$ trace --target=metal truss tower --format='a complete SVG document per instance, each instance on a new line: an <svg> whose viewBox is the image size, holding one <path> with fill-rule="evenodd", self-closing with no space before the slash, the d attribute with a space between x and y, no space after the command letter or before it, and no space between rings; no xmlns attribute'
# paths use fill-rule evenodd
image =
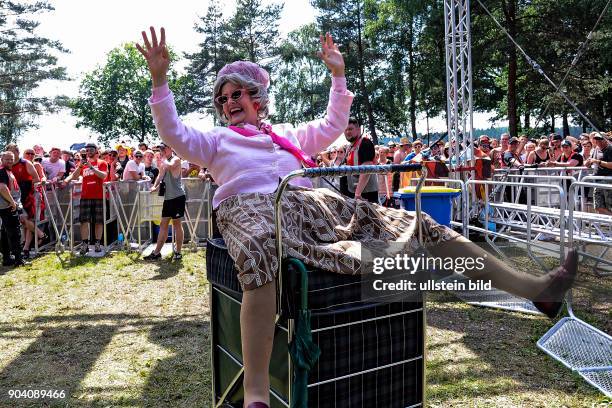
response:
<svg viewBox="0 0 612 408"><path fill-rule="evenodd" d="M473 156L473 146L472 142L473 132L472 77L471 48L470 19L470 0L444 0L445 32L445 47L447 99L447 115L448 137L451 144L452 166L470 166ZM461 178L461 172L456 172L456 177ZM455 140L459 143L451 143Z"/></svg>

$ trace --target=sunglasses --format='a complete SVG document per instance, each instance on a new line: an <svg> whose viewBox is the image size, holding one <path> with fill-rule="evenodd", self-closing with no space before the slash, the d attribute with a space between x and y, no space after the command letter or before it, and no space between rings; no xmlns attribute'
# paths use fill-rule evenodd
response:
<svg viewBox="0 0 612 408"><path fill-rule="evenodd" d="M248 92L247 89L241 88L243 89L238 89L231 93L229 97L226 95L221 95L215 98L215 102L220 105L223 105L227 103L229 99L230 98L234 101L238 100L243 96L243 92Z"/></svg>
<svg viewBox="0 0 612 408"><path fill-rule="evenodd" d="M135 159L141 159L144 157L141 155L135 155L135 157L134 155Z"/></svg>

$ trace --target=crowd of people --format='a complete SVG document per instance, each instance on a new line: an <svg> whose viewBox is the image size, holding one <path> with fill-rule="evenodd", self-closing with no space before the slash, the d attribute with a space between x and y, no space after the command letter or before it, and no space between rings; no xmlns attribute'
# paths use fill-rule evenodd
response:
<svg viewBox="0 0 612 408"><path fill-rule="evenodd" d="M505 133L498 139L481 134L474 143L474 158L489 160L492 169L500 169L534 167L593 167L595 176L612 176L612 133L592 132L582 134L577 138L554 133L534 139L523 135L517 138ZM344 135L350 144L327 148L316 157L319 167L333 167L343 165L351 165L416 163L426 161L436 161L448 164L454 164L453 150L455 149L451 142L439 140L426 147L421 139L411 141L404 136L398 143L392 141L385 145L374 145L368 137L361 135L361 127L356 119L351 118ZM336 189L348 196L365 199L381 204L390 203L393 192L400 188L399 177L394 179L390 176L373 176L361 175L356 183L347 182L348 178L341 178L337 180L325 180L319 185ZM595 189L593 196L594 208L600 213L612 215L612 191L604 189ZM460 157L469 159L468 152L460 152ZM606 181L598 180L599 184ZM460 164L465 161L460 159Z"/></svg>
<svg viewBox="0 0 612 408"><path fill-rule="evenodd" d="M103 183L117 181L133 181L148 180L156 191L163 182L166 157L166 150L173 151L162 143L150 147L145 143L141 143L136 147L131 147L126 143L120 143L112 149L100 149L95 143L88 143L78 151L62 150L56 146L46 151L41 145L25 148L22 152L16 144L8 144L1 156L2 162L0 169L0 217L2 221L1 237L2 241L3 266L18 266L26 264L35 239L39 240L39 247L48 238L47 233L35 226L36 208L34 195L37 190L41 197L39 204L39 219L44 220L47 203L42 198L42 189L51 184L62 189L72 181L81 181L81 199L79 209L80 233L83 238L80 248L81 255L87 253L92 243L95 252L102 252L101 243L103 228ZM179 171L172 173L180 177L196 177L203 180L208 176L205 170L194 164L177 158ZM90 243L90 227L93 223L95 239ZM180 242L175 249L175 258L180 259ZM163 222L161 230L167 234L168 224ZM183 210L176 213L182 217L184 213L184 203Z"/></svg>
<svg viewBox="0 0 612 408"><path fill-rule="evenodd" d="M167 146L162 143L149 147L145 142L133 147L123 142L110 149L100 149L91 142L78 151L62 150L54 146L48 151L39 145L24 149L22 154L17 144L8 144L2 156L2 167L0 171L0 216L2 220L2 241L3 265L21 265L27 261L35 238L42 244L48 235L35 226L35 206L34 193L48 183L64 186L75 179L83 181L79 218L81 222L81 236L88 237L90 223L94 224L94 251L100 252L103 227L102 204L102 183L110 181L131 181L148 180L156 191L162 182L158 179L165 157L164 150ZM481 134L474 143L474 157L489 160L493 169L532 167L594 167L596 176L612 176L612 132L582 133L578 138L553 134L534 139L523 136L516 138L505 133L498 139ZM433 161L453 163L453 142L438 140L427 147L420 138L412 141L403 136L398 143L392 141L384 145L376 145L363 133L358 119L350 118L344 134L348 144L328 148L316 156L316 164L321 167L333 167L345 165L393 164ZM359 176L321 179L318 185L338 191L347 196L376 203L391 205L393 192L401 187L398 175ZM182 177L197 177L203 180L210 177L206 169L175 156L172 174ZM594 189L593 194L593 207L600 213L612 215L612 190ZM159 246L147 259L157 259L164 241L160 238ZM42 199L39 206L39 218L43 220L46 203ZM89 242L85 237L80 252L87 252ZM162 224L162 236L167 236L168 222ZM175 217L173 222L175 229L179 229L180 217ZM180 259L180 243L173 256ZM185 204L176 214L182 216Z"/></svg>

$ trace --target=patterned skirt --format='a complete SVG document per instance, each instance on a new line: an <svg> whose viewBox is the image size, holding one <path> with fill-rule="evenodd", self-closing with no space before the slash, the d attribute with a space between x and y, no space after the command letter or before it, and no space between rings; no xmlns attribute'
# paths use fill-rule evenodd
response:
<svg viewBox="0 0 612 408"><path fill-rule="evenodd" d="M299 187L289 187L282 196L282 227L283 254L300 260L309 266L341 274L359 274L361 263L362 242L370 246L377 244L402 243L408 252L419 249L416 213L385 207L362 200L350 199L327 189L311 189ZM217 225L238 271L238 277L243 290L251 290L273 281L277 272L278 262L275 245L274 214L275 194L250 193L231 197L221 202L217 212ZM422 225L424 243L434 244L455 239L460 235L446 226L440 225L423 212Z"/></svg>

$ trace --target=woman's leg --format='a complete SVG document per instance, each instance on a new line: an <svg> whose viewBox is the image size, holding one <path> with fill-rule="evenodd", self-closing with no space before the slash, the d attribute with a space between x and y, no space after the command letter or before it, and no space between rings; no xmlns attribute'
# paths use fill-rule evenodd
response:
<svg viewBox="0 0 612 408"><path fill-rule="evenodd" d="M240 318L242 341L242 348L244 364L244 390L245 394L244 403L245 407L254 402L264 402L269 405L269 392L270 387L269 374L269 367L273 343L276 307L276 300L275 281L258 288L243 292L243 300Z"/></svg>
<svg viewBox="0 0 612 408"><path fill-rule="evenodd" d="M493 287L533 301L561 301L565 292L571 285L577 269L576 256L572 253L568 258L565 265L546 274L538 276L518 271L487 252L474 243L461 236L451 240L428 247L428 251L435 256L457 258L484 258L484 266L481 270L475 269L466 270L464 274L467 278L482 280L490 280ZM560 274L561 270L567 273Z"/></svg>

